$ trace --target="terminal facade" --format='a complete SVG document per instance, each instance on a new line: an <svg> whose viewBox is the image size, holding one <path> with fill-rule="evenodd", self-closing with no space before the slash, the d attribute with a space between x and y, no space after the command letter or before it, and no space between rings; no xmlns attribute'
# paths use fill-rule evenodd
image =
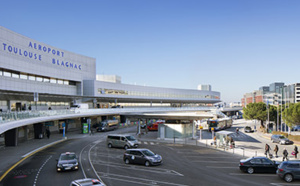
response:
<svg viewBox="0 0 300 186"><path fill-rule="evenodd" d="M153 87L126 84L122 84L119 77L112 81L98 80L96 72L96 59L67 51L27 37L0 26L0 108L1 112L32 110L63 109L68 109L73 104L84 102L89 104L90 108L107 108L118 105L123 106L200 106L220 102L220 93L209 89L205 90L189 89L180 89Z"/></svg>

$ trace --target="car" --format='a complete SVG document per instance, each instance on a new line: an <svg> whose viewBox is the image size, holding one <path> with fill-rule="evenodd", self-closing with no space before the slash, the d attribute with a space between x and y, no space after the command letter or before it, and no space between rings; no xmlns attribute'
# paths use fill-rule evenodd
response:
<svg viewBox="0 0 300 186"><path fill-rule="evenodd" d="M251 133L255 131L249 126L246 126L244 129L245 134L246 133Z"/></svg>
<svg viewBox="0 0 300 186"><path fill-rule="evenodd" d="M271 141L274 143L278 143L284 145L289 144L293 144L293 141L290 140L282 135L272 135L271 137Z"/></svg>
<svg viewBox="0 0 300 186"><path fill-rule="evenodd" d="M123 134L110 134L109 136L108 134L106 141L108 149L109 148L115 147L120 148L124 148L125 150L129 148L137 148L139 145L138 141L133 137L135 136Z"/></svg>
<svg viewBox="0 0 300 186"><path fill-rule="evenodd" d="M78 170L79 168L79 164L78 159L75 153L73 152L64 152L66 153L61 153L59 159L57 160L57 164L56 168L57 172L65 171L70 170Z"/></svg>
<svg viewBox="0 0 300 186"><path fill-rule="evenodd" d="M239 167L241 171L251 174L256 173L276 173L277 168L280 163L276 161L273 161L266 157L249 157L251 158L239 160L241 161L240 162Z"/></svg>
<svg viewBox="0 0 300 186"><path fill-rule="evenodd" d="M105 186L105 184L101 181L97 180L99 179L87 178L83 178L85 179L80 179L72 181L70 185L71 186Z"/></svg>
<svg viewBox="0 0 300 186"><path fill-rule="evenodd" d="M158 165L162 164L162 156L159 155L154 153L148 149L144 149L142 148L140 149L127 149L124 154L123 159L123 161L127 164L141 164L147 166L147 167L151 165Z"/></svg>
<svg viewBox="0 0 300 186"><path fill-rule="evenodd" d="M298 126L294 126L292 129L292 131L300 131L300 125L296 125Z"/></svg>
<svg viewBox="0 0 300 186"><path fill-rule="evenodd" d="M292 160L288 161L284 161L279 165L277 170L276 172L279 177L283 179L287 182L291 182L296 179L300 179L300 173L299 175L300 169L300 161L298 160Z"/></svg>

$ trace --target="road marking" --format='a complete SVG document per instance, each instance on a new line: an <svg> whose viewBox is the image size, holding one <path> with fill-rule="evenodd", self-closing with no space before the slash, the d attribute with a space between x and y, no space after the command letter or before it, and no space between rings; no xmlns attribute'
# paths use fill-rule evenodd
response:
<svg viewBox="0 0 300 186"><path fill-rule="evenodd" d="M169 182L159 181L147 179L134 177L128 176L117 174L106 173L102 172L98 172L99 174L103 174L102 177L104 177L104 174L106 179L117 180L124 182L128 182L133 183L147 185L154 185L152 184L159 185L167 185L182 186L186 186L188 185L173 183ZM127 179L129 180L124 180Z"/></svg>
<svg viewBox="0 0 300 186"><path fill-rule="evenodd" d="M42 165L38 171L36 176L34 182L33 186L36 186L39 175L41 171L45 165L52 157L51 155Z"/></svg>
<svg viewBox="0 0 300 186"><path fill-rule="evenodd" d="M287 186L294 185L298 185L299 186L300 184L294 183L269 183L272 185L280 186L289 185Z"/></svg>
<svg viewBox="0 0 300 186"><path fill-rule="evenodd" d="M54 142L39 148L33 151L22 156L23 158L16 163L5 172L0 178L0 182L4 179L7 174L17 166L25 160L36 153L41 151L53 145L55 145L68 139L66 138L63 139L55 142Z"/></svg>
<svg viewBox="0 0 300 186"><path fill-rule="evenodd" d="M118 164L109 162L99 161L93 161L94 164L102 165L110 167L114 167L126 169L132 169L140 171L150 172L162 174L169 174L173 175L184 176L184 175L176 171L167 169L157 168L152 167L150 168L143 168L140 166L130 165Z"/></svg>

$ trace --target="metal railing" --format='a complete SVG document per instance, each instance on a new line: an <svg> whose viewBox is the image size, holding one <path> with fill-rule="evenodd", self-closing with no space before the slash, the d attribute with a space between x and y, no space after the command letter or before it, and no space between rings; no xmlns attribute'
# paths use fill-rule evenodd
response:
<svg viewBox="0 0 300 186"><path fill-rule="evenodd" d="M87 114L91 115L95 114L123 114L135 112L138 113L161 112L170 112L191 111L198 111L211 110L215 110L215 108L213 107L177 107L175 108L171 107L165 108L167 107L153 107L149 108L121 108L99 109L75 109L53 110L42 110L38 111L36 110L30 111L12 112L0 113L0 124L12 121L20 120L24 119L41 117L52 116L67 115L78 114Z"/></svg>

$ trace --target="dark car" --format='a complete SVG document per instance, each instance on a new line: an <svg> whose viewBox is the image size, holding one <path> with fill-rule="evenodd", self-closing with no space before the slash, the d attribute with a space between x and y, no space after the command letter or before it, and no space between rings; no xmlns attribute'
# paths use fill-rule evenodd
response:
<svg viewBox="0 0 300 186"><path fill-rule="evenodd" d="M123 159L126 164L132 163L133 164L142 164L146 166L154 165L158 165L162 163L162 158L160 155L156 154L151 151L147 149L127 149L124 154Z"/></svg>
<svg viewBox="0 0 300 186"><path fill-rule="evenodd" d="M274 143L278 143L284 145L289 144L293 144L293 141L291 141L287 138L282 135L272 135L271 137L271 141Z"/></svg>
<svg viewBox="0 0 300 186"><path fill-rule="evenodd" d="M79 166L79 165L77 157L74 152L64 152L66 153L61 153L61 154L58 160L57 161L57 170L58 172L62 171L71 170L78 170Z"/></svg>
<svg viewBox="0 0 300 186"><path fill-rule="evenodd" d="M245 134L246 133L251 133L255 131L253 130L252 129L250 126L246 126L244 129Z"/></svg>
<svg viewBox="0 0 300 186"><path fill-rule="evenodd" d="M291 160L289 161L283 161L278 167L277 172L276 172L279 177L283 179L287 182L291 182L296 179L300 179L300 161L298 160Z"/></svg>
<svg viewBox="0 0 300 186"><path fill-rule="evenodd" d="M80 179L72 181L70 185L71 186L105 186L105 184L97 179L87 178L83 178L85 179Z"/></svg>
<svg viewBox="0 0 300 186"><path fill-rule="evenodd" d="M292 129L292 131L300 131L300 125L296 125L298 126L294 126Z"/></svg>
<svg viewBox="0 0 300 186"><path fill-rule="evenodd" d="M241 171L246 172L250 174L257 173L276 173L277 168L279 164L279 162L273 161L268 158L264 157L250 157L252 158L244 159L240 160L240 162L239 167Z"/></svg>

